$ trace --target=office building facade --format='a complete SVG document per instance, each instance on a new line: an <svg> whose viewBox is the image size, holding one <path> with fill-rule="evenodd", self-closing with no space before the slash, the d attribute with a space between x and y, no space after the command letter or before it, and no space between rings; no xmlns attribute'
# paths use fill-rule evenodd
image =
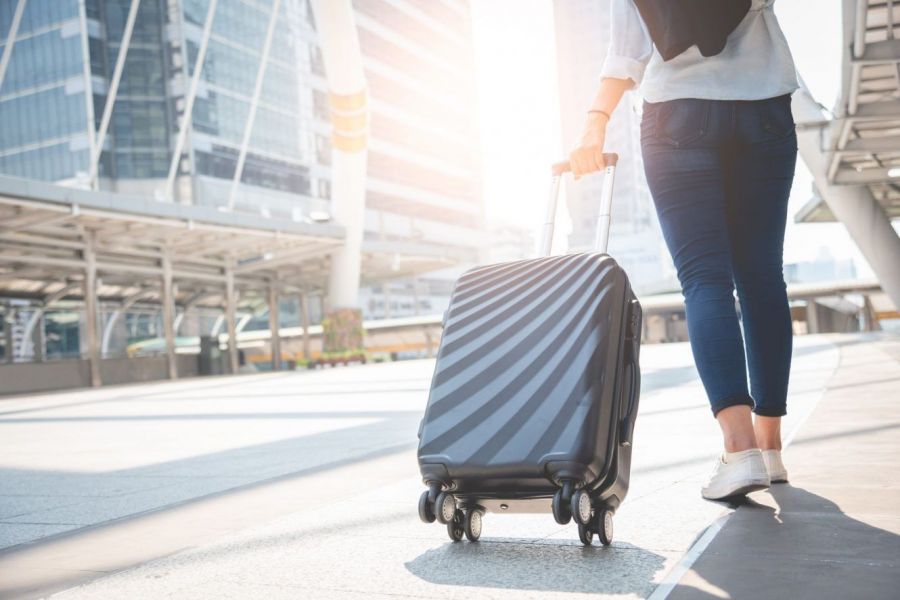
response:
<svg viewBox="0 0 900 600"><path fill-rule="evenodd" d="M620 154L616 177L609 251L626 270L638 293L653 293L679 289L674 269L665 247L643 172L640 145L639 99L634 92L628 92L614 113L607 130L606 150ZM609 39L609 0L554 0L554 14L556 31L562 131L564 148L572 148L579 139L586 115L597 89ZM593 175L576 182L568 181L566 191L572 229L569 239L569 251L584 251L590 249L594 240L602 176Z"/></svg>
<svg viewBox="0 0 900 600"><path fill-rule="evenodd" d="M9 35L20 0L0 0L0 43L14 43L0 89L0 174L143 195L158 201L203 205L293 221L328 218L331 186L329 99L313 11L306 0L139 0L131 38L126 35L131 0L26 0L14 39ZM439 266L476 261L484 227L469 3L465 0L353 0L353 5L367 82L370 107L364 253L381 256L398 278ZM126 45L120 83L115 87L117 59ZM104 108L113 103L106 134L102 136ZM363 273L364 285L377 281L372 273Z"/></svg>

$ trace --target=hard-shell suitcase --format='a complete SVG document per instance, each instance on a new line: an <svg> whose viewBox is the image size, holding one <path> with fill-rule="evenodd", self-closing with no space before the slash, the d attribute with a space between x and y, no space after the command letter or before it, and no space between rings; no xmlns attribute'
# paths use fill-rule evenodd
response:
<svg viewBox="0 0 900 600"><path fill-rule="evenodd" d="M541 258L477 267L463 274L453 288L425 413L419 432L418 461L426 490L419 499L419 514L423 521L445 523L452 540L479 539L483 516L487 512L550 512L561 525L575 519L582 543L590 544L595 533L605 545L612 539L612 517L628 490L632 437L640 389L639 358L642 312L624 271L606 254L616 155L607 154L595 246L598 252L550 256L560 176L568 169L568 162L554 165L550 199L543 233Z"/></svg>

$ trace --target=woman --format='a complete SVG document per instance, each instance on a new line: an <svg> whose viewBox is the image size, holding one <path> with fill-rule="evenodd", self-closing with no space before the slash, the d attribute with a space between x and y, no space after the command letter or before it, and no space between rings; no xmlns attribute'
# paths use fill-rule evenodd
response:
<svg viewBox="0 0 900 600"><path fill-rule="evenodd" d="M645 172L667 246L673 258L684 293L689 336L694 359L723 436L725 449L701 495L712 500L745 494L788 479L781 457L780 421L785 412L792 343L791 321L782 270L782 258L788 199L795 168L797 144L789 97L798 86L790 51L773 11L774 0L733 0L713 0L741 10L734 27L723 30L719 19L676 23L654 12L653 0L612 0L612 36L599 87L578 145L569 158L576 177L601 169L606 125L625 91L638 85L645 100L641 128L641 143ZM698 42L672 57L672 40L694 39ZM740 301L743 338L734 304L735 287ZM720 34L723 49L709 43L707 33ZM661 0L666 12L679 5L671 0Z"/></svg>

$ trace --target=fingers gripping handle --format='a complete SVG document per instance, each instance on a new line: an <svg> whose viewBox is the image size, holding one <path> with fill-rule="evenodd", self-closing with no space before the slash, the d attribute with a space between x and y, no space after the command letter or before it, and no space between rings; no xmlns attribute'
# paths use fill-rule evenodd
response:
<svg viewBox="0 0 900 600"><path fill-rule="evenodd" d="M605 165L604 171L605 175L602 187L601 204L597 224L594 247L599 252L606 253L608 248L609 228L615 169L618 159L618 155L614 153L603 154ZM555 223L555 219L561 175L572 170L568 160L552 164L552 176L550 194L545 221L542 229L541 246L541 256L550 256Z"/></svg>
<svg viewBox="0 0 900 600"><path fill-rule="evenodd" d="M571 172L571 166L569 160L564 160L554 163L552 166L552 174L555 176L560 176L567 172ZM615 167L617 165L618 157L618 153L603 153L604 165L607 167L611 166Z"/></svg>

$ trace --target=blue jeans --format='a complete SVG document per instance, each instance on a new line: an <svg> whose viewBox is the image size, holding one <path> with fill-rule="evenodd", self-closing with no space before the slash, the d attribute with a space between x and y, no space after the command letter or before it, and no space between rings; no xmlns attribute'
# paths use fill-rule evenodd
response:
<svg viewBox="0 0 900 600"><path fill-rule="evenodd" d="M792 349L792 326L783 274L783 245L789 196L796 162L797 143L789 95L758 101L725 101L686 99L644 104L641 140L646 175L668 249L672 255L685 298L687 326L695 362L714 414L731 405L750 405L758 415L779 416L786 414L786 399ZM734 302L735 288L739 299L743 338Z"/></svg>

